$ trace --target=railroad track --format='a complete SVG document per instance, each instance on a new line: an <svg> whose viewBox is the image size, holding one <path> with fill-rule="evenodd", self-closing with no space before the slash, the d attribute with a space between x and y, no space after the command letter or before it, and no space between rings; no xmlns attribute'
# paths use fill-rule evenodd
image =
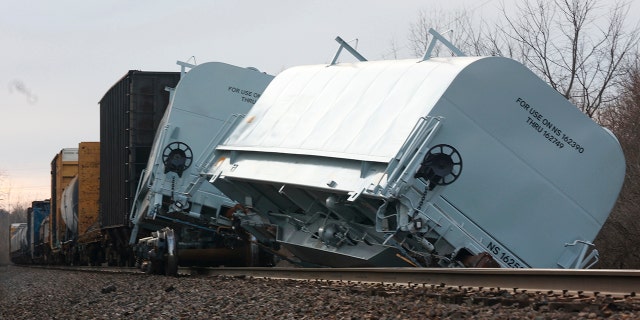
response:
<svg viewBox="0 0 640 320"><path fill-rule="evenodd" d="M640 271L634 270L568 270L546 269L476 269L422 268L191 268L195 274L260 277L313 280L332 280L358 282L433 285L455 287L496 288L534 291L557 291L591 293L607 295L635 297L636 291L640 289Z"/></svg>
<svg viewBox="0 0 640 320"><path fill-rule="evenodd" d="M640 301L635 292L640 286L640 271L618 270L484 269L455 269L437 268L431 269L409 268L231 268L193 268L191 272L209 276L256 277L290 279L307 282L307 285L323 287L328 290L345 292L349 295L379 296L402 300L406 299L433 300L446 303L479 307L529 309L539 312L557 312L576 315L580 317L608 317L614 315L632 315L640 312ZM302 284L291 283L290 285L301 286Z"/></svg>
<svg viewBox="0 0 640 320"><path fill-rule="evenodd" d="M542 292L557 291L565 294L592 295L606 295L636 299L636 293L640 288L640 270L569 270L547 269L477 269L469 268L461 269L439 268L288 268L240 267L236 268L224 267L180 267L179 276L223 276L285 279L374 283L400 285L414 285L445 287L474 288L474 290L510 290L516 292ZM145 274L137 268L64 266L37 266L43 268L49 268L74 271Z"/></svg>

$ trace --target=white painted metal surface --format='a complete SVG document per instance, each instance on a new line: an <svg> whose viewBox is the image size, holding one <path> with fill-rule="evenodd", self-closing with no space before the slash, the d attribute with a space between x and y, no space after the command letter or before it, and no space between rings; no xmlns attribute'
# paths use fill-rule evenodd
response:
<svg viewBox="0 0 640 320"><path fill-rule="evenodd" d="M271 85L252 111L224 145L224 149L260 150L269 152L313 154L348 159L387 162L395 155L419 117L428 115L458 73L477 58L458 58L447 63L437 63L430 61L419 63L415 60L393 61L378 61L349 64L340 64L329 67L323 65L295 67L282 72Z"/></svg>

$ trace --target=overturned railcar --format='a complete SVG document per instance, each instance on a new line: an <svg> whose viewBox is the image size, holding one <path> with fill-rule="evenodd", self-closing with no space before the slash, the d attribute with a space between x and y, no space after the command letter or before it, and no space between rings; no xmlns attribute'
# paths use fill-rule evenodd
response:
<svg viewBox="0 0 640 320"><path fill-rule="evenodd" d="M231 127L251 108L273 77L254 68L244 68L218 62L209 62L196 66L180 63L184 67L192 67L178 82L155 136L146 168L141 174L130 217L133 227L130 244L139 243L136 247L139 259L145 263L148 271L176 274L178 265L261 265L259 251L246 237L242 239L233 227L232 217L225 215L237 204L199 176L214 145L219 143L226 128ZM143 230L147 235L151 231L151 237L140 237Z"/></svg>
<svg viewBox="0 0 640 320"><path fill-rule="evenodd" d="M625 175L625 161L617 139L609 131L599 126L520 63L503 57L450 57L419 60L371 61L294 67L278 74L243 121L217 149L206 175L217 189L245 206L234 215L242 220L241 225L265 243L273 241L306 263L336 267L389 266L587 268L597 261L597 252L591 244L615 203Z"/></svg>

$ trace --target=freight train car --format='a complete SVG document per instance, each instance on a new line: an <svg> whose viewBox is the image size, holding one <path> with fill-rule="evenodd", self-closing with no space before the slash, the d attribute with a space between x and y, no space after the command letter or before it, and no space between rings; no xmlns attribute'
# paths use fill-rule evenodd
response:
<svg viewBox="0 0 640 320"><path fill-rule="evenodd" d="M390 266L588 268L598 260L592 243L617 199L625 175L625 160L616 138L585 115L520 63L503 57L454 57L385 61L367 61L358 54L359 62L294 67L278 74L246 117L217 149L207 174L214 186L244 206L234 214L256 237L274 240L305 262L331 267Z"/></svg>
<svg viewBox="0 0 640 320"><path fill-rule="evenodd" d="M10 243L11 247L11 260L15 263L27 264L34 263L43 263L45 260L45 253L49 251L47 245L45 248L43 237L49 234L48 229L46 233L43 229L49 226L44 222L49 220L50 208L50 203L48 199L41 201L33 201L31 205L27 210L27 223L12 224L10 229L11 239Z"/></svg>
<svg viewBox="0 0 640 320"><path fill-rule="evenodd" d="M62 263L65 258L63 246L67 246L72 237L63 218L63 200L62 196L65 189L77 174L78 166L78 148L65 148L55 155L51 163L51 187L50 210L51 214L49 222L49 242L50 246L46 249L45 256L45 261L49 263Z"/></svg>
<svg viewBox="0 0 640 320"><path fill-rule="evenodd" d="M14 223L10 225L10 258L13 263L28 263L28 248L27 223Z"/></svg>
<svg viewBox="0 0 640 320"><path fill-rule="evenodd" d="M232 217L226 215L236 204L206 181L198 178L208 151L223 138L215 134L223 132L237 120L239 115L247 112L273 77L252 68L244 68L217 62L209 62L194 67L182 77L175 90L155 138L149 161L140 181L131 215L134 226L130 243L135 244L141 231L154 231L151 237L142 237L137 246L140 256L149 271L176 274L178 265L215 265L238 266L265 265L270 260L261 261L261 252L250 240L248 236L234 229Z"/></svg>
<svg viewBox="0 0 640 320"><path fill-rule="evenodd" d="M44 255L46 251L46 248L44 244L44 237L49 235L49 232L44 232L48 225L44 220L48 219L51 211L49 200L43 200L41 201L33 201L27 211L28 227L27 233L28 241L28 252L29 258L32 263L40 263L44 261Z"/></svg>
<svg viewBox="0 0 640 320"><path fill-rule="evenodd" d="M100 100L100 209L100 226L103 231L106 243L110 244L106 259L110 265L130 265L134 263L133 253L128 244L131 232L129 216L139 179L148 161L156 131L171 98L167 88L175 88L180 78L180 72L155 72L131 70L112 86Z"/></svg>
<svg viewBox="0 0 640 320"><path fill-rule="evenodd" d="M61 188L62 194L52 193L52 198L58 202L61 218L66 228L60 252L66 264L98 264L105 261L105 252L109 247L109 243L103 243L104 238L102 234L99 222L99 168L100 142L81 142L77 148L67 150L77 150L77 160L75 166L76 175L72 178Z"/></svg>

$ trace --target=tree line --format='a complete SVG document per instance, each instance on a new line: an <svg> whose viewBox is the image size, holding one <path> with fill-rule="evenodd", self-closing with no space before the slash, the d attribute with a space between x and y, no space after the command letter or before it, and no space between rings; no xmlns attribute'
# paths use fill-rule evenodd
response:
<svg viewBox="0 0 640 320"><path fill-rule="evenodd" d="M10 224L15 223L26 223L27 221L27 208L22 205L17 205L12 208L11 212L7 212L6 210L2 209L0 209L0 213L4 213L9 215L9 222Z"/></svg>

